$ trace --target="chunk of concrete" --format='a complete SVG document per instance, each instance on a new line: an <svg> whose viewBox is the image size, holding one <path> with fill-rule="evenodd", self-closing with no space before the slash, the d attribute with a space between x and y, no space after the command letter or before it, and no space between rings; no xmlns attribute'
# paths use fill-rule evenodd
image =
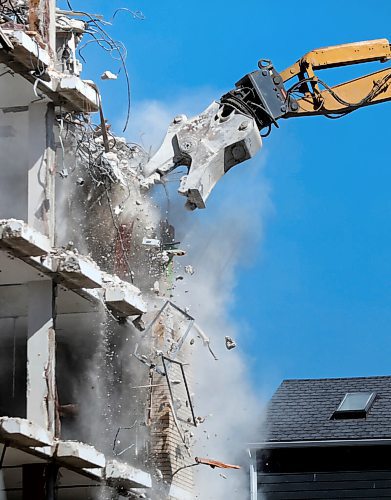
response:
<svg viewBox="0 0 391 500"><path fill-rule="evenodd" d="M10 40L7 35L2 29L0 26L0 43L3 49L4 48L6 50L13 50L14 48L14 46Z"/></svg>
<svg viewBox="0 0 391 500"><path fill-rule="evenodd" d="M119 487L124 489L139 488L152 488L152 482L151 477L148 473L135 468L128 464L113 460L107 462L105 470L105 475L107 484L115 488Z"/></svg>
<svg viewBox="0 0 391 500"><path fill-rule="evenodd" d="M102 275L100 270L96 263L82 256L70 252L60 256L58 259L58 263L57 272L60 274L64 281L63 285L70 289L79 288L98 288L102 287Z"/></svg>
<svg viewBox="0 0 391 500"><path fill-rule="evenodd" d="M122 316L141 315L147 311L147 307L142 297L141 292L138 288L126 282L123 282L119 284L115 283L105 287L105 301L108 307L109 307Z"/></svg>
<svg viewBox="0 0 391 500"><path fill-rule="evenodd" d="M50 57L48 52L40 47L40 46L36 41L21 30L10 30L4 29L3 32L7 37L13 46L13 57L20 63L31 70L36 70L37 66L47 68L50 64Z"/></svg>
<svg viewBox="0 0 391 500"><path fill-rule="evenodd" d="M104 473L105 469L103 468L82 468L84 469L80 470L80 474L84 475L84 476L97 481L102 482L104 479Z"/></svg>
<svg viewBox="0 0 391 500"><path fill-rule="evenodd" d="M105 465L105 458L104 454L96 450L93 446L83 443L75 441L59 441L56 446L55 455L57 459L66 465L76 469L89 468L93 469L98 468L103 468Z"/></svg>
<svg viewBox="0 0 391 500"><path fill-rule="evenodd" d="M41 427L26 419L15 417L0 417L0 441L9 443L11 446L15 445L25 447L30 447L49 446L52 444L53 438L51 434Z"/></svg>
<svg viewBox="0 0 391 500"><path fill-rule="evenodd" d="M0 245L11 248L15 253L27 256L35 257L47 254L51 248L49 238L30 227L23 221L12 219L7 219L3 220L0 220Z"/></svg>
<svg viewBox="0 0 391 500"><path fill-rule="evenodd" d="M69 75L61 77L57 89L58 93L64 97L75 110L86 112L96 112L99 108L99 95L97 90L89 82L85 81L74 75Z"/></svg>

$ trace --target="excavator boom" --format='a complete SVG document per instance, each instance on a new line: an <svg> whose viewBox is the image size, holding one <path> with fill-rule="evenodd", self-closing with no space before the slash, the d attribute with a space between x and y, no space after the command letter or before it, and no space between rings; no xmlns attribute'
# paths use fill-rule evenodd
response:
<svg viewBox="0 0 391 500"><path fill-rule="evenodd" d="M296 99L298 106L294 113L288 112L283 118L288 118L296 116L346 114L358 108L386 101L391 99L391 90L390 86L391 68L384 69L331 87L318 77L314 70L320 70L377 61L384 63L391 59L391 49L388 39L379 39L377 40L359 42L328 47L314 50L308 53L291 66L280 73L284 84L296 76L298 80L291 88L287 90L288 100L298 93L302 96Z"/></svg>
<svg viewBox="0 0 391 500"><path fill-rule="evenodd" d="M188 170L181 180L179 193L187 197L186 206L191 209L205 208L208 196L220 178L234 166L254 156L262 146L261 137L265 137L271 132L273 125L279 127L278 120L302 116L321 115L331 118L338 118L365 106L391 100L391 67L332 86L318 76L317 71L377 61L383 63L391 60L391 48L388 39L379 39L317 49L309 52L291 66L279 73L270 61L263 59L258 62L259 69L246 75L236 83L235 88L222 96L220 100L213 103L201 114L190 119L183 115L177 116L171 124L161 147L145 166L143 175L155 182L163 182L164 176L180 166L185 166Z"/></svg>

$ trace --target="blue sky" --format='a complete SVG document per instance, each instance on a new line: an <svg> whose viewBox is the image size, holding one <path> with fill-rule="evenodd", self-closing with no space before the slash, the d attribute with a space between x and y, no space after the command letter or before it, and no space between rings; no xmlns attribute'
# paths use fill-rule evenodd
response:
<svg viewBox="0 0 391 500"><path fill-rule="evenodd" d="M245 324L245 334L239 348L249 357L250 374L254 384L270 394L284 378L359 376L390 374L391 276L391 172L389 154L391 104L387 103L360 110L340 120L335 121L314 117L282 121L265 142L261 154L266 160L254 160L251 165L234 169L229 175L232 180L217 186L218 193L212 196L211 211L222 197L232 195L232 186L239 190L248 188L245 177L255 170L252 178L268 185L272 208L268 213L261 241L257 243L250 260L240 266L231 313ZM73 7L103 13L108 19L115 9L123 6L144 12L145 21L134 20L126 11L117 14L114 35L128 47L128 67L131 78L133 108L143 102L155 100L168 106L183 102L195 112L201 111L209 101L234 86L235 81L255 68L259 58L270 58L280 71L309 50L322 46L385 37L389 35L391 4L388 0L344 2L331 0L325 4L299 6L290 2L183 1L95 1L71 0ZM118 82L102 83L105 111L112 122L122 123L127 103L124 82L121 75ZM86 75L95 79L105 69L117 70L118 65L103 53L89 46L85 53L87 57ZM332 83L349 78L353 74L375 70L374 65L363 65L360 69L323 72L323 78Z"/></svg>

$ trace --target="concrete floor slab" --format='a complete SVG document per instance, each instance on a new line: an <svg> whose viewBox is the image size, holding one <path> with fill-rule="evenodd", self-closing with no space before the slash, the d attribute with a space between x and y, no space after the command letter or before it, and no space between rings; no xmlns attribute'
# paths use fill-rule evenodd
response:
<svg viewBox="0 0 391 500"><path fill-rule="evenodd" d="M109 307L119 314L125 316L136 315L140 315L146 312L147 308L139 289L129 283L123 282L120 284L113 284L105 287L105 301L108 307Z"/></svg>
<svg viewBox="0 0 391 500"><path fill-rule="evenodd" d="M82 256L73 253L65 254L57 258L58 264L57 270L63 279L64 280L63 285L70 289L79 288L98 288L102 287L102 273L96 263Z"/></svg>
<svg viewBox="0 0 391 500"><path fill-rule="evenodd" d="M0 249L0 285L7 285L7 287L12 285L17 286L34 281L38 281L49 278L37 269L15 256L11 249L8 251Z"/></svg>
<svg viewBox="0 0 391 500"><path fill-rule="evenodd" d="M85 112L96 112L99 108L99 97L96 89L87 82L74 75L62 77L56 90L69 101L78 109Z"/></svg>
<svg viewBox="0 0 391 500"><path fill-rule="evenodd" d="M113 487L120 487L125 489L138 488L152 488L152 480L150 474L125 463L114 460L111 460L106 463L105 473L107 484Z"/></svg>
<svg viewBox="0 0 391 500"><path fill-rule="evenodd" d="M47 254L51 248L49 239L44 235L33 229L22 221L13 219L8 219L4 220L0 220L0 242L3 246L11 248L14 252L14 253L26 256L41 256Z"/></svg>
<svg viewBox="0 0 391 500"><path fill-rule="evenodd" d="M35 70L37 66L46 68L50 63L50 57L47 51L42 49L38 43L33 38L29 36L22 30L11 30L3 29L4 32L14 46L13 55L16 60L30 69Z"/></svg>
<svg viewBox="0 0 391 500"><path fill-rule="evenodd" d="M75 441L59 441L56 446L55 455L57 460L73 468L103 468L106 462L104 454L96 450L93 446L83 443Z"/></svg>
<svg viewBox="0 0 391 500"><path fill-rule="evenodd" d="M41 427L26 419L15 417L0 417L0 440L12 446L32 447L33 446L49 446L52 444L53 438L51 434Z"/></svg>

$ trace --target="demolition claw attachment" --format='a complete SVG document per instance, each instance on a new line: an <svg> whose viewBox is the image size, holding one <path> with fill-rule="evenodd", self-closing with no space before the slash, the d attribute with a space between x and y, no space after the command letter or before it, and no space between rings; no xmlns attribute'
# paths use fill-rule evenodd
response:
<svg viewBox="0 0 391 500"><path fill-rule="evenodd" d="M144 175L147 179L151 176L157 176L163 177L178 167L183 166L187 167L188 171L181 179L178 192L182 195L187 197L186 207L191 210L198 208L205 208L207 199L216 184L224 174L234 166L254 156L262 146L262 141L257 124L254 118L236 109L214 101L209 107L200 114L192 118L188 118L184 115L177 116L170 125L167 133L160 148L144 167Z"/></svg>

